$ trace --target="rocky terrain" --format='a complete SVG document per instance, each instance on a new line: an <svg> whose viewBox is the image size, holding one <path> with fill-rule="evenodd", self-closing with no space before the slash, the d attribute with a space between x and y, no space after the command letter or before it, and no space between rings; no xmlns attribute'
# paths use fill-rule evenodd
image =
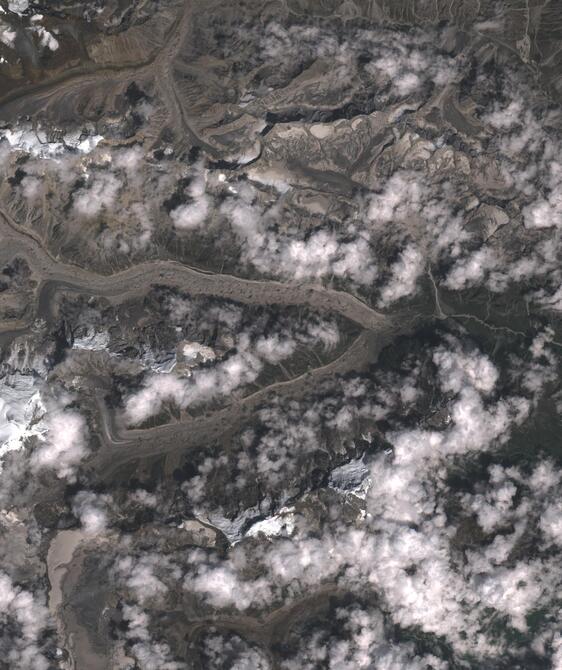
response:
<svg viewBox="0 0 562 670"><path fill-rule="evenodd" d="M560 446L562 310L562 7L556 1L384 0L96 0L91 2L0 0L0 670L562 670L562 452Z"/></svg>

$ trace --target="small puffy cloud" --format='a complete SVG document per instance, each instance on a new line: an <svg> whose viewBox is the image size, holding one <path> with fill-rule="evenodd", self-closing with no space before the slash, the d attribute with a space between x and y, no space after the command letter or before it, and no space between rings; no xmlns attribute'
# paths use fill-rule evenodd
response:
<svg viewBox="0 0 562 670"><path fill-rule="evenodd" d="M413 644L393 641L386 636L383 617L379 611L357 607L338 608L334 614L338 629L329 631L318 627L314 628L301 640L297 652L281 664L282 670L315 670L321 667L330 670L357 670L370 668L412 670L446 670L448 664L431 655L421 656L416 655Z"/></svg>
<svg viewBox="0 0 562 670"><path fill-rule="evenodd" d="M547 542L555 544L562 547L562 500L557 500L547 505L541 515L540 522L540 527Z"/></svg>
<svg viewBox="0 0 562 670"><path fill-rule="evenodd" d="M85 419L78 411L63 409L48 413L45 423L46 429L46 435L42 438L42 442L34 452L31 460L32 466L37 469L46 468L56 470L58 477L68 477L72 475L77 465L87 453L87 441L88 431Z"/></svg>
<svg viewBox="0 0 562 670"><path fill-rule="evenodd" d="M144 156L142 149L138 146L134 146L125 149L121 149L111 156L113 165L117 168L123 170L127 173L135 174L141 166Z"/></svg>
<svg viewBox="0 0 562 670"><path fill-rule="evenodd" d="M16 31L12 30L8 24L0 20L0 42L8 47L13 48L16 36Z"/></svg>
<svg viewBox="0 0 562 670"><path fill-rule="evenodd" d="M341 38L330 30L297 26L286 28L274 23L269 23L263 36L260 53L277 62L285 60L286 53L295 53L297 58L307 60L311 58L329 58L340 87L351 78L353 60L360 54L369 54L371 58L364 66L365 72L377 81L378 99L386 99L390 96L404 97L415 92L420 93L427 84L432 83L441 86L447 83L455 75L457 68L452 58L436 51L435 44L439 42L439 35L432 33L431 37L421 32L410 32L407 37L397 32L382 29L372 30L356 30Z"/></svg>
<svg viewBox="0 0 562 670"><path fill-rule="evenodd" d="M100 213L104 208L110 209L115 202L118 193L122 185L119 179L109 171L97 171L90 176L86 186L78 190L74 196L73 203L73 208L77 213L86 217L91 218Z"/></svg>
<svg viewBox="0 0 562 670"><path fill-rule="evenodd" d="M157 495L150 493L144 489L138 489L129 494L129 499L134 503L145 507L152 508L156 508L158 503Z"/></svg>
<svg viewBox="0 0 562 670"><path fill-rule="evenodd" d="M8 667L35 670L46 670L50 667L50 663L42 653L40 647L40 639L42 632L49 622L48 611L42 601L34 597L32 593L15 584L6 573L0 571L0 637L0 650L3 660Z"/></svg>
<svg viewBox="0 0 562 670"><path fill-rule="evenodd" d="M407 173L395 172L384 184L380 192L373 195L370 199L367 213L369 220L373 221L375 225L383 225L398 220L406 218L412 210L421 208L423 202L427 197L425 190L419 180Z"/></svg>
<svg viewBox="0 0 562 670"><path fill-rule="evenodd" d="M296 344L295 340L280 337L277 333L271 336L259 338L256 343L256 351L263 359L272 364L276 364L284 360L293 354L296 348Z"/></svg>
<svg viewBox="0 0 562 670"><path fill-rule="evenodd" d="M17 14L21 16L29 7L29 0L9 0L8 7L9 11Z"/></svg>
<svg viewBox="0 0 562 670"><path fill-rule="evenodd" d="M143 554L138 558L127 556L118 560L114 568L117 576L122 580L126 587L132 591L139 602L143 603L147 600L163 595L168 591L168 587L156 575L158 569L166 568L170 570L162 556L154 554Z"/></svg>
<svg viewBox="0 0 562 670"><path fill-rule="evenodd" d="M248 252L252 261L261 271L287 276L297 280L327 277L333 275L344 278L348 278L361 285L371 284L376 276L376 269L368 243L363 239L347 242L339 242L335 235L326 231L318 231L305 240L296 240L284 239L277 241L272 238L267 240L263 249L253 249Z"/></svg>
<svg viewBox="0 0 562 670"><path fill-rule="evenodd" d="M39 197L41 190L42 186L42 182L39 178L32 176L27 176L22 180L21 185L22 191L25 198L32 201Z"/></svg>
<svg viewBox="0 0 562 670"><path fill-rule="evenodd" d="M128 625L126 636L130 642L130 649L141 670L184 670L187 665L173 660L169 645L164 642L157 642L153 640L149 630L150 620L148 614L136 605L124 604L122 608L123 619Z"/></svg>
<svg viewBox="0 0 562 670"><path fill-rule="evenodd" d="M216 397L226 395L241 386L255 381L262 367L262 361L246 348L242 347L236 353L210 368L197 369L186 379L180 379L173 374L157 374L149 377L140 391L129 396L125 404L125 418L129 424L134 425L159 412L165 402L173 402L179 407L184 409L192 405L210 401Z"/></svg>
<svg viewBox="0 0 562 670"><path fill-rule="evenodd" d="M554 331L550 328L546 328L544 332L538 334L533 340L530 349L533 358L539 358L544 357L550 360L552 358L552 354L547 345L554 339Z"/></svg>
<svg viewBox="0 0 562 670"><path fill-rule="evenodd" d="M205 636L203 644L203 651L206 667L213 668L217 670L270 670L271 666L266 656L256 648L251 646L240 637L233 634L222 634L218 632L212 632Z"/></svg>
<svg viewBox="0 0 562 670"><path fill-rule="evenodd" d="M544 199L540 199L522 209L526 228L531 229L544 229L554 227L562 227L562 186L554 194L553 192L548 200Z"/></svg>
<svg viewBox="0 0 562 670"><path fill-rule="evenodd" d="M210 199L206 196L201 196L192 202L187 204L181 205L170 213L173 222L176 228L184 230L193 230L199 228L204 222L208 215L210 208Z"/></svg>
<svg viewBox="0 0 562 670"><path fill-rule="evenodd" d="M438 366L440 384L443 391L459 393L464 386L471 386L483 393L488 394L494 389L499 375L498 371L488 357L475 350L470 353L438 347L433 354L433 361Z"/></svg>
<svg viewBox="0 0 562 670"><path fill-rule="evenodd" d="M56 51L59 47L59 43L52 33L42 26L34 25L29 28L29 30L37 35L41 47L46 48L52 51Z"/></svg>
<svg viewBox="0 0 562 670"><path fill-rule="evenodd" d="M149 417L159 412L166 401L174 401L179 405L183 404L183 399L185 395L185 382L170 374L164 374L162 375L153 375L146 380L142 389L128 398L125 405L125 414L128 423L134 425L140 423Z"/></svg>
<svg viewBox="0 0 562 670"><path fill-rule="evenodd" d="M272 586L267 578L259 577L250 582L241 579L235 566L229 563L223 565L198 561L194 563L195 571L184 579L184 588L204 596L209 603L216 607L230 607L234 605L241 610L245 610L257 603L266 603L272 598ZM193 554L193 558L197 560L198 554Z"/></svg>
<svg viewBox="0 0 562 670"><path fill-rule="evenodd" d="M73 513L79 520L85 532L90 535L98 535L105 531L108 524L108 516L107 509L110 505L112 501L109 495L102 494L98 495L90 491L80 491L74 498L72 504L72 509Z"/></svg>
<svg viewBox="0 0 562 670"><path fill-rule="evenodd" d="M320 342L325 350L330 350L337 346L340 340L340 336L338 328L335 323L323 320L307 322L308 339L307 344L313 345L317 342Z"/></svg>
<svg viewBox="0 0 562 670"><path fill-rule="evenodd" d="M513 626L522 631L527 630L526 616L538 603L544 590L540 565L519 562L512 568L499 568L486 575L478 575L474 581L475 591L481 599L483 605L490 607L509 616Z"/></svg>
<svg viewBox="0 0 562 670"><path fill-rule="evenodd" d="M243 244L242 249L242 259L263 273L283 276L295 280L328 278L333 276L349 279L359 285L371 285L378 274L370 245L367 237L358 236L350 240L340 239L336 233L325 230L319 230L301 239L278 232L274 226L268 227L269 218L275 220L275 213L266 213L259 206L250 204L241 197L237 200L230 199L222 205L221 212L228 218L233 230Z"/></svg>
<svg viewBox="0 0 562 670"><path fill-rule="evenodd" d="M300 346L314 347L319 345L328 351L339 343L339 331L335 321L321 318L314 314L297 321L286 319L277 323L275 329L263 335L263 322L257 321L237 333L231 332L231 351L220 359L211 348L191 342L183 343L182 358L190 365L184 377L176 376L176 372L155 374L146 377L142 389L129 395L125 402L125 419L131 425L135 425L158 413L167 402L173 402L178 408L184 409L225 396L237 389L256 381L266 362L275 365L290 358ZM228 305L206 309L202 315L212 330L216 329L216 319L220 319L226 332L234 331L242 317L240 311ZM170 302L170 308L178 322L189 317L189 304L175 299Z"/></svg>
<svg viewBox="0 0 562 670"><path fill-rule="evenodd" d="M445 281L445 287L455 290L461 290L478 284L482 282L489 271L495 268L498 264L498 260L494 251L488 247L483 247L468 256L456 262L450 271Z"/></svg>
<svg viewBox="0 0 562 670"><path fill-rule="evenodd" d="M491 125L497 130L505 131L510 130L521 123L523 116L523 109L521 101L512 100L507 106L502 108L498 103L494 103L494 111L486 114L483 116L483 120L487 123Z"/></svg>
<svg viewBox="0 0 562 670"><path fill-rule="evenodd" d="M387 284L382 288L379 301L380 306L387 306L403 297L411 295L415 292L417 280L423 272L424 264L424 259L422 254L414 245L408 245L401 253L398 259L391 267L391 275Z"/></svg>
<svg viewBox="0 0 562 670"><path fill-rule="evenodd" d="M188 203L182 205L171 211L170 216L176 228L186 230L193 230L198 228L203 224L209 213L211 208L211 201L210 197L206 195L206 174L203 170L201 165L196 167L197 171L187 189L187 194L190 199Z"/></svg>
<svg viewBox="0 0 562 670"><path fill-rule="evenodd" d="M552 310L556 312L562 312L562 284L555 290L549 294L546 290L542 289L536 292L533 296L534 299L546 309Z"/></svg>
<svg viewBox="0 0 562 670"><path fill-rule="evenodd" d="M514 504L514 499L517 493L517 488L513 480L509 479L509 474L503 468L493 465L490 469L490 481L484 492L473 495L466 495L464 501L467 508L475 514L481 528L487 533L504 524L511 522L511 514Z"/></svg>
<svg viewBox="0 0 562 670"><path fill-rule="evenodd" d="M543 497L546 493L559 485L562 478L562 474L559 469L555 467L551 461L545 460L547 461L541 461L535 468L532 474L528 479L527 482L531 490L535 493L537 497Z"/></svg>

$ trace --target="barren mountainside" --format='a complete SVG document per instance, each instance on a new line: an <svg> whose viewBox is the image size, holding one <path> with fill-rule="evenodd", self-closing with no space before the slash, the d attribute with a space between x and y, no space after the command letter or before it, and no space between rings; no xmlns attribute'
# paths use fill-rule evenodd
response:
<svg viewBox="0 0 562 670"><path fill-rule="evenodd" d="M562 315L562 6L555 0L432 0L95 0L91 2L0 0L0 670L562 670L562 452L560 443Z"/></svg>

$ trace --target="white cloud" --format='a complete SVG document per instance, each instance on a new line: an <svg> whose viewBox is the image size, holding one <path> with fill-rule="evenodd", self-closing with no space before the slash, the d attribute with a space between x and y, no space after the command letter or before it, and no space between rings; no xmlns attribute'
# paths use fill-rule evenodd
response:
<svg viewBox="0 0 562 670"><path fill-rule="evenodd" d="M384 670L446 670L448 664L431 655L423 656L416 655L413 643L398 643L387 638L381 613L376 610L369 610L357 607L340 607L335 611L336 630L324 630L318 627L309 632L300 641L297 652L288 660L281 662L282 670L315 670L321 667L330 670L355 670L373 668Z"/></svg>
<svg viewBox="0 0 562 670"><path fill-rule="evenodd" d="M15 13L19 14L20 16L28 9L29 5L29 0L9 0L8 7L9 11Z"/></svg>
<svg viewBox="0 0 562 670"><path fill-rule="evenodd" d="M517 488L514 482L509 479L508 474L500 466L490 467L490 481L484 492L473 495L466 495L463 500L466 507L475 513L480 527L488 534L498 527L511 521L511 515L514 505L514 499L517 493Z"/></svg>
<svg viewBox="0 0 562 670"><path fill-rule="evenodd" d="M169 645L163 642L154 642L149 631L150 620L148 614L136 605L124 604L122 608L123 617L128 626L127 636L131 642L131 650L138 663L141 670L182 670L186 667L184 663L177 662L172 659Z"/></svg>
<svg viewBox="0 0 562 670"><path fill-rule="evenodd" d="M488 247L483 247L466 257L456 262L445 280L445 285L449 288L455 290L461 290L478 284L482 282L488 272L497 266L498 260L494 251Z"/></svg>
<svg viewBox="0 0 562 670"><path fill-rule="evenodd" d="M131 176L135 177L135 175L141 167L144 159L144 154L142 149L139 145L123 149L117 151L111 155L111 159L115 167L123 170Z"/></svg>
<svg viewBox="0 0 562 670"><path fill-rule="evenodd" d="M72 503L72 509L73 513L79 520L85 532L90 535L98 535L104 533L108 524L108 518L107 509L111 502L111 496L104 494L96 494L90 491L83 490L76 494Z"/></svg>
<svg viewBox="0 0 562 670"><path fill-rule="evenodd" d="M181 205L170 213L172 219L176 228L184 230L191 230L199 228L203 224L209 213L210 207L210 199L206 196L200 196L195 201L188 204Z"/></svg>
<svg viewBox="0 0 562 670"><path fill-rule="evenodd" d="M158 413L166 402L173 402L182 410L229 394L239 388L256 381L263 368L265 362L276 365L289 358L295 353L299 345L313 346L320 344L326 349L332 348L340 341L336 322L311 315L302 322L288 322L287 326L280 325L278 331L262 336L259 322L232 336L233 351L220 359L210 349L191 343L184 344L184 355L187 359L188 369L185 377L177 377L175 372L150 375L144 382L142 389L129 395L125 402L125 420L132 425L139 424L147 418ZM229 329L239 322L240 314L227 308L205 310L205 316L213 324L213 317L222 317L224 326ZM170 303L170 307L179 323L188 316L189 305L176 299ZM201 362L213 365L200 366ZM200 359L194 359L195 352Z"/></svg>
<svg viewBox="0 0 562 670"><path fill-rule="evenodd" d="M289 357L293 354L296 348L296 344L295 340L285 338L281 338L279 334L275 334L267 337L262 337L257 340L255 347L257 352L263 359L272 364L277 364Z"/></svg>
<svg viewBox="0 0 562 670"><path fill-rule="evenodd" d="M481 599L483 605L490 607L509 616L513 626L523 631L527 628L525 617L536 605L543 592L541 569L539 565L530 565L520 562L511 568L503 567L497 569L488 575L476 576L474 580L475 591Z"/></svg>
<svg viewBox="0 0 562 670"><path fill-rule="evenodd" d="M16 36L16 32L10 28L10 26L4 22L0 20L0 42L6 46L14 49L14 45Z"/></svg>
<svg viewBox="0 0 562 670"><path fill-rule="evenodd" d="M560 285L551 293L550 293L543 289L536 291L533 295L533 299L543 306L544 309L549 309L558 312L562 312L562 285Z"/></svg>
<svg viewBox="0 0 562 670"><path fill-rule="evenodd" d="M160 411L164 402L173 400L182 406L185 393L185 383L173 375L166 374L162 375L154 375L150 377L145 381L143 389L128 398L125 405L125 412L128 423L133 425L141 422Z"/></svg>
<svg viewBox="0 0 562 670"><path fill-rule="evenodd" d="M488 357L475 350L469 353L458 350L451 350L444 347L438 347L433 354L433 361L437 365L441 389L446 392L459 393L463 387L472 386L481 393L488 394L493 390L499 377L499 373Z"/></svg>
<svg viewBox="0 0 562 670"><path fill-rule="evenodd" d="M218 363L212 368L197 369L186 379L180 379L171 374L153 375L147 379L142 390L128 397L125 404L125 417L129 424L137 424L159 412L165 402L172 401L179 407L185 409L192 405L208 402L218 396L226 395L241 386L255 381L262 367L260 359L250 352L243 341L238 352Z"/></svg>
<svg viewBox="0 0 562 670"><path fill-rule="evenodd" d="M52 33L51 33L46 29L42 26L32 26L28 29L38 36L40 45L44 48L46 48L52 51L56 51L59 47L59 43Z"/></svg>
<svg viewBox="0 0 562 670"><path fill-rule="evenodd" d="M143 604L148 600L164 595L168 591L168 587L155 574L159 568L165 568L169 571L170 569L165 560L162 556L154 554L145 554L138 558L131 556L127 556L118 560L114 568L117 575L134 594L139 603Z"/></svg>
<svg viewBox="0 0 562 670"><path fill-rule="evenodd" d="M360 285L371 285L377 275L377 271L368 240L360 235L349 241L340 240L335 233L324 230L316 231L306 238L300 239L279 233L267 227L268 219L275 216L273 212L266 214L258 205L250 205L241 199L237 201L229 200L222 205L221 211L229 220L233 230L243 243L242 250L242 258L263 273L284 276L295 280L312 279L335 276L349 279Z"/></svg>
<svg viewBox="0 0 562 670"><path fill-rule="evenodd" d="M466 565L456 563L450 545L456 529L449 524L443 503L447 492L447 465L470 453L488 450L507 441L511 429L526 417L531 403L523 398L504 398L491 402L482 398L496 390L497 372L489 360L477 351L468 355L451 340L433 353L442 387L458 393L449 403L450 423L442 430L403 429L387 432L385 437L393 446L392 454L377 455L371 462L365 514L355 527L335 522L332 530L325 529L323 535L308 536L295 512L293 536L270 537L268 545L252 546L252 579L248 579L245 541L238 543L226 561L216 560L209 562L197 553L192 555L192 572L186 576L185 588L202 596L211 606L244 609L269 605L282 598L286 587L295 595L334 580L341 586L362 593L366 588L375 590L394 624L445 637L457 651L478 656L501 653L503 642L489 638L483 631L492 610L508 617L511 625L523 630L527 613L552 599L558 563L537 561L528 565L505 563L525 530L520 518L529 515L529 503L516 497L522 476L518 471L491 468L489 486L463 500L462 509L473 511L486 531L497 533L514 523L514 530L496 536L490 544L466 552ZM310 426L288 415L279 425L279 435L261 432L257 459L263 459L268 450L268 438L276 458L270 464L286 477L290 454L305 445L322 444L313 420ZM535 487L553 485L552 470L545 466L529 479ZM306 415L323 416L309 407ZM251 437L245 446L253 448ZM330 425L326 416L321 424Z"/></svg>
<svg viewBox="0 0 562 670"><path fill-rule="evenodd" d="M4 632L0 633L0 649L4 661L9 667L33 670L47 670L50 666L49 662L40 650L40 637L43 630L49 623L48 611L44 604L27 591L14 583L6 573L0 571L0 625L4 628Z"/></svg>
<svg viewBox="0 0 562 670"><path fill-rule="evenodd" d="M547 541L554 543L562 547L562 501L558 500L547 505L543 511L540 520L540 525L541 529L544 534Z"/></svg>
<svg viewBox="0 0 562 670"><path fill-rule="evenodd" d="M207 176L201 165L195 166L195 173L186 191L191 201L178 207L171 211L170 215L176 228L186 230L193 230L199 228L204 222L208 216L211 208L211 201L210 197L206 195L206 180Z"/></svg>
<svg viewBox="0 0 562 670"><path fill-rule="evenodd" d="M40 194L42 185L42 181L36 177L30 176L25 176L21 183L21 187L25 198L29 200L35 200Z"/></svg>
<svg viewBox="0 0 562 670"><path fill-rule="evenodd" d="M240 637L233 634L221 634L217 632L212 632L204 637L203 652L206 666L210 668L228 668L228 670L269 670L271 666L266 656L257 649L251 646Z"/></svg>
<svg viewBox="0 0 562 670"><path fill-rule="evenodd" d="M420 251L413 245L408 245L401 253L398 259L391 267L391 275L387 284L382 288L379 301L380 306L387 306L403 297L411 295L415 292L417 280L423 272L424 266L424 258Z"/></svg>
<svg viewBox="0 0 562 670"><path fill-rule="evenodd" d="M47 413L45 421L46 433L37 449L33 453L31 460L32 466L37 469L45 468L54 469L59 477L68 477L72 475L77 465L87 453L87 448L86 444L88 431L85 419L77 411L65 409L59 409Z"/></svg>
<svg viewBox="0 0 562 670"><path fill-rule="evenodd" d="M395 172L384 184L380 192L373 195L370 200L368 210L368 218L377 225L385 224L408 217L411 210L422 206L422 201L426 199L427 195L419 180L406 173Z"/></svg>
<svg viewBox="0 0 562 670"><path fill-rule="evenodd" d="M98 171L89 176L87 186L78 190L74 196L73 203L73 208L77 213L89 218L93 217L100 213L103 209L110 209L113 205L116 199L118 193L122 185L119 179L110 172L102 171Z"/></svg>
<svg viewBox="0 0 562 670"><path fill-rule="evenodd" d="M562 187L557 192L553 193L548 200L540 199L529 205L523 209L523 213L526 227L530 229L542 229L554 227L562 227Z"/></svg>

